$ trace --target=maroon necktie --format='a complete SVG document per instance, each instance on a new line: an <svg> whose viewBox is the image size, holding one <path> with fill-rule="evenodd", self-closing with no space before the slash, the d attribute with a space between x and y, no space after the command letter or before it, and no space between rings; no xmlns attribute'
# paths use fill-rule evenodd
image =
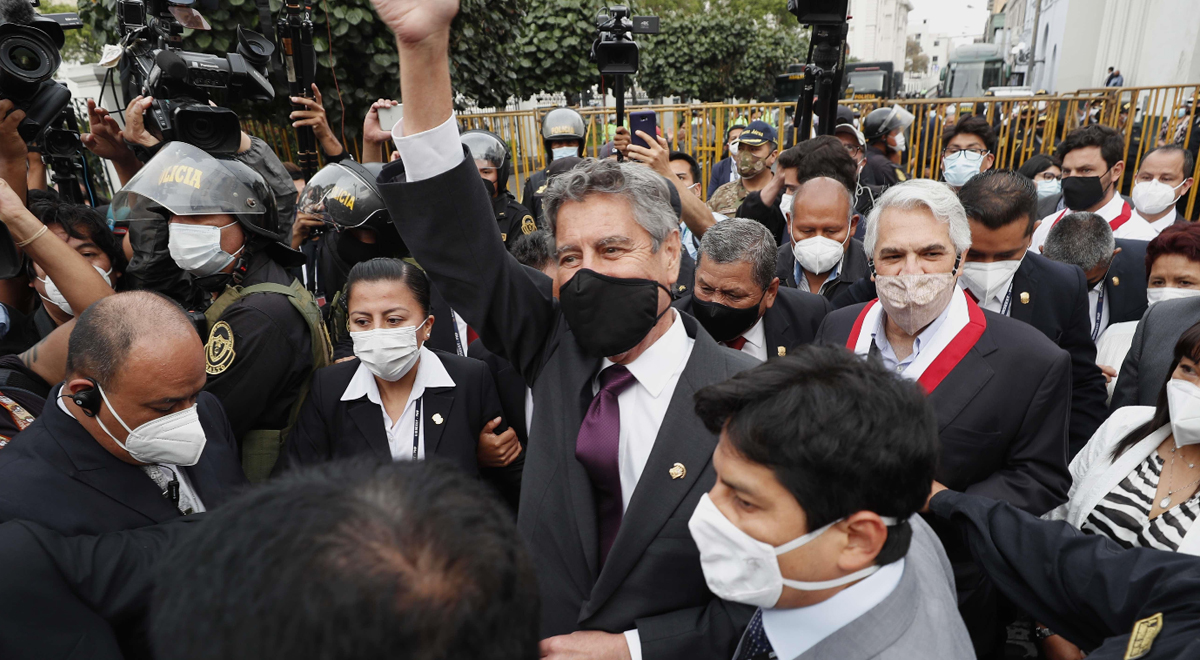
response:
<svg viewBox="0 0 1200 660"><path fill-rule="evenodd" d="M619 467L619 442L620 424L618 395L634 382L636 378L622 365L612 365L599 373L600 390L591 401L577 436L576 457L583 465L590 479L596 503L600 542L600 558L602 566L615 539L622 520L623 506Z"/></svg>
<svg viewBox="0 0 1200 660"><path fill-rule="evenodd" d="M739 336L733 339L722 343L735 350L740 351L745 345L747 340L743 336Z"/></svg>

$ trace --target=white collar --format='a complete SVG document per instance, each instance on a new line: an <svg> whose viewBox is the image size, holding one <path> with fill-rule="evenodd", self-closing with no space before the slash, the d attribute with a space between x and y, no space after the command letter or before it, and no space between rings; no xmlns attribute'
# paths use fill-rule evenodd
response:
<svg viewBox="0 0 1200 660"><path fill-rule="evenodd" d="M763 317L760 317L756 324L741 335L746 341L746 343L758 348L762 348L765 344L765 331L763 325Z"/></svg>
<svg viewBox="0 0 1200 660"><path fill-rule="evenodd" d="M1173 204L1169 212L1158 220L1149 223L1154 230L1159 233L1174 224L1177 219L1177 209Z"/></svg>
<svg viewBox="0 0 1200 660"><path fill-rule="evenodd" d="M674 314L674 319L669 329L636 359L625 366L634 377L648 392L653 398L657 398L689 355L688 337L680 314L669 308L670 313ZM615 364L605 357L602 361L601 370Z"/></svg>
<svg viewBox="0 0 1200 660"><path fill-rule="evenodd" d="M427 388L446 387L455 387L455 383L436 354L423 345L419 350L419 360L412 368L417 370L409 400L409 402L421 397ZM350 401L359 399L365 396L372 402L383 407L376 378L365 365L361 363L342 394L341 401Z"/></svg>
<svg viewBox="0 0 1200 660"><path fill-rule="evenodd" d="M764 630L778 658L785 660L799 657L830 635L859 618L886 599L898 586L903 575L905 563L904 558L880 568L877 572L841 591L825 601L809 606L790 609L762 609L762 622Z"/></svg>
<svg viewBox="0 0 1200 660"><path fill-rule="evenodd" d="M1095 212L1110 223L1120 215L1123 209L1125 202L1119 193L1114 192L1112 199L1097 211Z"/></svg>

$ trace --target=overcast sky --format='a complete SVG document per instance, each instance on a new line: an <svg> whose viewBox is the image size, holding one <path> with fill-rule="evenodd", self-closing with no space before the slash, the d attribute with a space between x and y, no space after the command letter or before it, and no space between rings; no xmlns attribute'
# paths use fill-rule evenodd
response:
<svg viewBox="0 0 1200 660"><path fill-rule="evenodd" d="M926 31L936 33L946 33L953 36L964 35L978 35L982 33L988 15L987 0L910 0L913 10L908 14L909 26L918 25L923 19L928 21Z"/></svg>

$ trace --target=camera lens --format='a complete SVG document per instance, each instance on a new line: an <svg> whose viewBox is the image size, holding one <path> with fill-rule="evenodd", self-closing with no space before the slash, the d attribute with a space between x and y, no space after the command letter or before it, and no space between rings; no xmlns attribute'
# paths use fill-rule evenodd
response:
<svg viewBox="0 0 1200 660"><path fill-rule="evenodd" d="M17 67L25 71L35 71L40 67L41 61L37 53L31 49L22 45L18 45L9 52L10 61Z"/></svg>

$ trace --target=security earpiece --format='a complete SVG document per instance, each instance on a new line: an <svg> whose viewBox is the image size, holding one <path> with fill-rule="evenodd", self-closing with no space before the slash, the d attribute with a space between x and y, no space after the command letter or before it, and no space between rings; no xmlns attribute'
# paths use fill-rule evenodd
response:
<svg viewBox="0 0 1200 660"><path fill-rule="evenodd" d="M88 417L94 417L99 413L102 403L102 399L98 384L93 378L87 378L93 387L81 390L69 396L71 399Z"/></svg>

